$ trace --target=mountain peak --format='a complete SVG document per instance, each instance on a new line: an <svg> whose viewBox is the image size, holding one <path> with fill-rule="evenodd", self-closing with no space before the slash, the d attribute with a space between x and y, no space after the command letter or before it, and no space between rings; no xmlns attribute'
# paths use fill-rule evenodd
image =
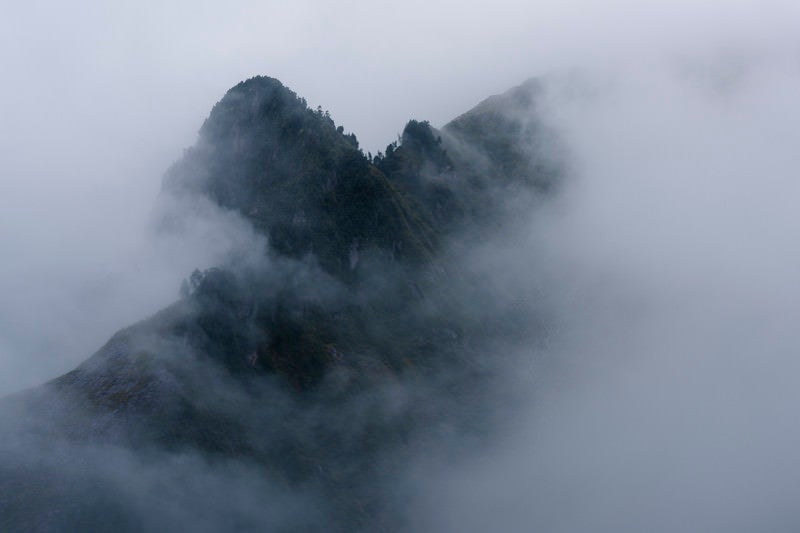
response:
<svg viewBox="0 0 800 533"><path fill-rule="evenodd" d="M383 173L371 163L359 148L355 135L347 134L320 108L312 111L304 100L273 78L256 77L236 85L214 107L201 129L198 143L165 176L165 187L179 195L188 190L206 197L222 207L237 211L268 239L273 253L298 259L311 253L327 272L346 282L352 281L357 274L358 261L352 257L371 253L406 260L416 260L430 255L435 237Z"/></svg>
<svg viewBox="0 0 800 533"><path fill-rule="evenodd" d="M335 502L321 531L373 530L396 513L377 483L382 475L403 470L402 457L417 433L438 425L473 423L482 406L479 392L487 376L483 361L488 342L530 332L517 310L451 253L465 240L488 237L503 222L507 186L525 190L539 171L523 144L538 130L503 108L526 104L527 89L486 102L438 131L426 121L409 121L399 142L369 161L353 134L348 135L321 109L310 109L305 100L273 78L258 76L237 84L214 106L200 130L198 142L165 175L164 192L191 206L199 200L237 214L268 241L268 258L261 247L246 250L246 267L233 259L202 272L196 269L182 289L182 299L150 318L120 332L83 365L22 398L28 404L35 436L50 432L78 443L102 443L130 450L147 448L230 460L266 479L278 479L289 490L317 487L323 500ZM88 513L72 487L49 499L57 520L91 524L71 529L110 529L96 526L126 507L120 499ZM41 509L16 488L20 483L0 466L0 490L20 495L20 507ZM48 478L47 466L19 475ZM394 465L384 463L387 450L400 450ZM451 409L441 409L443 385Z"/></svg>
<svg viewBox="0 0 800 533"><path fill-rule="evenodd" d="M298 121L302 115L321 119L325 118L321 112L316 114L308 109L306 101L285 86L277 79L265 76L257 76L239 83L227 91L223 97L213 108L200 130L201 139L217 143L232 134L236 134L235 130L253 122L264 121L283 121L293 118Z"/></svg>

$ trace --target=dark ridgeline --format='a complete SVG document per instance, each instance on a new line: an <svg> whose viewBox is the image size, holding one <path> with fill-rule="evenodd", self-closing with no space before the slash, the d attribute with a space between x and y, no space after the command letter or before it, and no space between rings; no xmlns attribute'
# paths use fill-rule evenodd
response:
<svg viewBox="0 0 800 533"><path fill-rule="evenodd" d="M200 131L198 142L166 174L163 192L188 204L202 197L245 218L268 242L268 255L234 259L203 272L195 271L183 285L181 300L150 318L119 332L85 364L39 388L4 400L7 428L34 449L57 440L72 446L117 446L143 454L195 452L210 461L238 461L290 491L314 492L325 503L317 515L274 527L323 530L402 529L402 497L395 481L421 439L434 438L440 426L479 433L490 371L484 357L493 341L531 334L529 320L518 318L513 305L504 305L461 264L452 244L489 238L513 218L515 210L505 198L526 196L525 209L552 190L559 171L550 154L532 148L547 134L532 116L540 88L534 81L489 99L437 131L426 122L409 121L400 139L375 156L363 154L354 134L345 134L324 111L308 109L305 101L273 78L256 77L236 85L215 105ZM88 474L57 483L41 484L42 477L64 478L59 462L31 461L25 466L0 466L0 529L140 529L150 523L104 487L103 477ZM245 521L232 529L260 529L264 524ZM180 214L164 213L165 228ZM24 421L12 415L25 408Z"/></svg>

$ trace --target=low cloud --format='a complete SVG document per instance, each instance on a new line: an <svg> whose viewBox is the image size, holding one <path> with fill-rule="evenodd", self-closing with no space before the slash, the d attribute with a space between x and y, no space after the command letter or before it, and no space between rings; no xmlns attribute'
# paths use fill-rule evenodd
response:
<svg viewBox="0 0 800 533"><path fill-rule="evenodd" d="M571 173L563 196L529 224L527 241L507 254L511 264L527 265L530 280L538 278L556 315L545 354L522 347L513 378L521 405L504 418L489 449L450 461L450 466L415 479L425 488L419 527L441 531L788 531L796 528L800 518L793 503L800 466L796 418L798 361L795 326L800 316L794 201L799 192L794 125L800 118L794 99L800 87L799 70L784 56L743 62L733 75L726 65L697 72L671 63L607 73L599 80L592 76L555 81L547 110L571 151Z"/></svg>

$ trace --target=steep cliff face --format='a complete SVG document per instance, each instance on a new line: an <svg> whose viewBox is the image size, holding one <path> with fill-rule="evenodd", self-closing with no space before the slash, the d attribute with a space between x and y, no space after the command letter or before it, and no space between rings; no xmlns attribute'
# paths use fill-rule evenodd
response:
<svg viewBox="0 0 800 533"><path fill-rule="evenodd" d="M0 415L24 411L29 418L15 429L41 446L53 437L80 446L86 444L185 453L235 460L291 489L311 487L331 504L315 527L331 530L381 526L394 529L402 522L402 511L389 505L384 488L401 469L416 434L443 426L475 425L482 413L480 390L488 372L480 360L490 339L518 335L512 309L480 298L493 298L448 252L452 241L479 229L502 226L504 207L499 191L513 187L536 196L551 190L558 169L530 149L537 132L529 112L538 90L533 82L489 100L437 131L426 122L409 121L400 141L370 160L359 148L357 139L273 78L257 77L238 84L216 105L200 130L198 142L166 174L163 192L190 202L199 197L239 214L269 241L268 254L192 274L180 301L152 317L120 332L80 367L36 390L4 402ZM103 505L104 512L74 504L67 490L50 498L54 522L137 527L137 513L116 500ZM21 496L5 502L7 525L22 524L32 502ZM24 475L17 471L6 478L25 485ZM103 485L103 479L87 479L88 486ZM40 466L45 473L60 467L53 464Z"/></svg>

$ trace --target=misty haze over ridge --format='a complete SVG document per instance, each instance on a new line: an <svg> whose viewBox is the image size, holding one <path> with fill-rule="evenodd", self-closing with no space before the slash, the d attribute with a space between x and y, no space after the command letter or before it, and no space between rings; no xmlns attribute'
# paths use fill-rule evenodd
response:
<svg viewBox="0 0 800 533"><path fill-rule="evenodd" d="M643 64L693 64L697 73L720 70L714 65L755 62L779 55L790 63L797 49L795 30L799 7L792 1L672 2L582 1L561 5L535 5L517 0L500 0L491 7L447 1L380 5L380 11L395 24L377 24L374 3L352 2L335 6L311 0L284 5L272 2L245 2L238 10L221 9L212 3L137 4L109 6L86 1L66 6L44 1L9 7L2 21L0 56L6 66L0 106L3 118L0 186L4 305L0 306L0 391L21 390L71 368L118 328L169 303L168 292L192 267L215 264L202 245L171 252L175 245L155 249L144 227L159 189L161 173L193 139L199 120L232 82L260 72L270 73L304 93L313 107L320 104L356 133L367 151L382 150L409 117L417 116L441 125L488 94L501 92L533 74L556 72L573 66L620 71Z"/></svg>
<svg viewBox="0 0 800 533"><path fill-rule="evenodd" d="M537 213L531 229L509 239L513 246L474 259L483 269L504 274L494 281L508 294L518 293L521 280L532 290L548 286L549 302L560 315L545 357L557 370L524 372L516 365L509 371L522 375L523 404L506 429L496 434L496 453L469 457L432 479L430 464L422 458L421 476L412 480L420 487L419 526L434 530L530 529L534 524L545 530L794 530L797 461L794 407L796 403L796 306L795 198L797 62L792 54L741 60L695 62L693 68L620 69L622 75L591 79L565 100L552 94L547 116L566 141L573 178L568 191L544 213ZM210 472L189 460L184 467L208 480L231 479L225 469ZM513 266L531 263L526 250L538 249L535 269ZM253 490L246 476L237 479L245 494ZM128 481L127 469L119 467L120 484ZM172 279L163 286L173 295L176 284ZM440 455L450 462L446 445Z"/></svg>
<svg viewBox="0 0 800 533"><path fill-rule="evenodd" d="M194 271L181 289L181 299L150 318L117 332L100 350L74 370L38 388L8 397L2 405L4 431L14 437L3 450L3 524L10 529L84 528L147 529L178 526L195 505L210 511L195 527L247 529L312 527L329 530L401 528L406 519L397 504L407 489L399 477L419 441L434 445L454 431L476 437L487 413L484 398L493 371L487 354L494 343L531 336L537 311L518 298L494 308L494 288L483 279L487 274L460 261L481 241L513 222L513 214L541 201L555 190L558 161L544 150L528 150L527 142L550 145L549 134L531 114L542 88L533 81L487 101L437 131L426 122L409 121L401 138L373 157L359 150L357 138L337 127L326 111L309 109L305 101L273 78L254 77L233 87L212 110L195 145L167 173L158 224L177 241L201 229L201 236L218 235L230 251L217 267ZM250 491L290 498L293 509L312 506L314 514L277 509L275 498L255 499L264 506L237 503ZM228 496L215 507L205 503L207 483L209 479ZM153 503L146 493L165 482L176 497ZM180 465L188 459L201 477L187 476Z"/></svg>
<svg viewBox="0 0 800 533"><path fill-rule="evenodd" d="M431 498L438 506L458 509L459 513L422 512L427 529L482 531L489 529L564 531L791 531L797 528L797 375L798 260L795 205L800 189L797 177L796 97L800 82L796 61L774 58L715 73L708 69L679 72L679 76L654 69L629 70L564 105L563 100L548 108L571 150L574 180L553 213L528 236L546 259L561 324L549 356L561 370L538 382L533 407L497 443L497 451L454 466Z"/></svg>
<svg viewBox="0 0 800 533"><path fill-rule="evenodd" d="M770 457L794 458L791 434L772 423L792 420L794 295L792 260L776 222L791 232L792 194L780 201L768 192L795 190L790 167L778 164L793 156L773 139L793 140L781 124L793 123L786 87L797 82L796 75L786 79L780 70L767 70L721 91L715 84L667 83L660 74L645 73L633 83L611 83L609 92L589 83L570 109L555 95L550 118L563 121L571 155L583 156L570 164L578 177L568 193L545 213L535 213L534 231L510 239L514 246L475 260L494 271L502 264L513 265L499 281L544 278L549 286L571 289L547 300L564 314L549 359L568 372L551 385L534 375L543 402L524 431L511 430L511 441L477 463L458 464L454 472L415 480L433 492L437 509L421 502L424 527L483 531L499 523L515 531L534 525L565 531L603 527L635 530L641 526L669 531L697 527L714 530L792 529L792 462L780 461L780 471L766 467ZM532 274L513 271L526 264L529 247L519 242L533 243L546 260ZM684 136L687 117L700 118L694 131L711 145L698 157L698 140ZM752 195L752 171L769 168L762 195ZM771 495L726 503L754 479L752 490ZM738 208L769 207L768 217L740 219ZM732 160L729 147L739 143L743 134L753 149ZM641 103L633 93L673 106L655 117L649 101ZM696 167L706 169L714 181L692 181ZM628 225L633 215L651 220L646 230ZM721 474L728 463L743 468L742 476ZM590 492L586 499L570 497L570 486ZM717 243L714 253L698 253L698 246ZM605 138L604 150L589 150L597 138ZM457 515L438 514L441 507L461 509ZM762 241L770 231L775 238L775 248ZM741 347L759 347L756 360ZM674 218L674 206L683 207L681 220ZM598 99L615 102L610 108L597 105ZM593 172L605 172L604 179L589 179ZM769 159L752 160L753 154L769 154ZM621 160L619 153L645 155ZM628 122L613 121L623 110ZM751 275L769 272L755 284ZM618 149L609 148L609 139L616 139ZM597 237L592 244L585 240L586 233ZM669 460L669 475L659 470ZM728 204L719 211L720 194ZM706 220L711 211L723 218ZM730 412L733 405L746 415ZM762 83L772 77L781 83ZM775 257L776 248L788 251ZM632 513L629 502L639 502Z"/></svg>

